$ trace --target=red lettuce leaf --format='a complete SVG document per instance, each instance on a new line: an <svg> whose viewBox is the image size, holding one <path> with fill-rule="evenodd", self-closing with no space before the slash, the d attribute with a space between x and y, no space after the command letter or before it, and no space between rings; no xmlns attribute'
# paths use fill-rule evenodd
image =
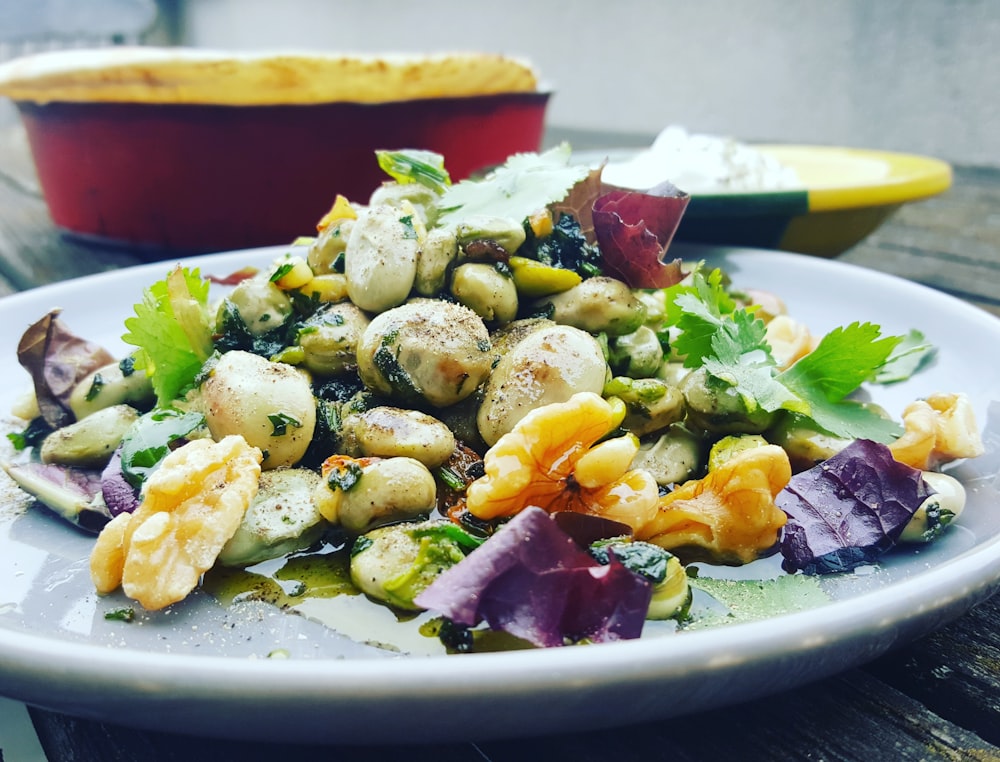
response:
<svg viewBox="0 0 1000 762"><path fill-rule="evenodd" d="M632 191L621 189L611 190L596 199L593 206L594 233L603 256L606 274L619 279L634 288L661 288L673 285L683 278L680 259L665 263L664 257L691 197L668 182L645 192Z"/></svg>
<svg viewBox="0 0 1000 762"><path fill-rule="evenodd" d="M62 518L90 532L99 532L111 516L99 498L101 491L101 480L99 471L52 464L44 464L37 461L27 461L20 463L4 464L4 470L20 487Z"/></svg>
<svg viewBox="0 0 1000 762"><path fill-rule="evenodd" d="M105 349L94 343L75 336L58 318L59 310L53 310L30 326L21 337L17 351L18 361L31 375L40 412L44 420L53 428L59 428L73 422L74 417L68 407L69 397L76 385L91 372L114 361L114 357Z"/></svg>
<svg viewBox="0 0 1000 762"><path fill-rule="evenodd" d="M651 583L630 571L612 557L609 565L601 565L564 533L544 510L528 507L462 561L444 572L414 600L419 606L439 613L468 628L484 622L492 629L503 631L543 648L584 640L603 642L640 637L651 595Z"/></svg>
<svg viewBox="0 0 1000 762"><path fill-rule="evenodd" d="M115 451L101 475L101 491L106 505L112 517L116 516L121 513L132 513L139 505L139 490L129 483L122 470L122 449L120 445Z"/></svg>
<svg viewBox="0 0 1000 762"><path fill-rule="evenodd" d="M835 456L805 472L795 475L776 499L776 504L789 516L780 545L785 571L815 574L843 572L873 562L894 545L913 514L925 499L933 493L924 480L920 471L895 460L886 445L862 439L854 442Z"/></svg>

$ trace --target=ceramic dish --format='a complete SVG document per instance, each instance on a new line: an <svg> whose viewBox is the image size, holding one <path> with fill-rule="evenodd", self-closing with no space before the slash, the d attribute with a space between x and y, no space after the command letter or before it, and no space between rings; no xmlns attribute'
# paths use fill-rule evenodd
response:
<svg viewBox="0 0 1000 762"><path fill-rule="evenodd" d="M761 192L749 191L693 194L674 240L721 245L762 247L829 257L836 256L862 241L904 204L925 199L946 191L952 183L951 166L942 160L910 154L850 148L792 145L755 145L757 149L795 171L804 188ZM612 151L602 153L595 151L586 153L589 161L599 161L606 156L623 158L634 152Z"/></svg>
<svg viewBox="0 0 1000 762"><path fill-rule="evenodd" d="M641 640L594 646L462 655L404 655L363 641L379 637L374 606L361 599L355 609L340 611L340 633L322 623L321 601L294 616L264 602L221 605L203 591L156 615L138 614L132 623L104 617L129 602L115 595L99 599L92 591L86 560L93 541L41 509L29 508L7 481L0 507L0 694L62 712L118 723L192 734L304 742L369 743L466 740L608 727L693 712L785 689L851 667L945 623L995 591L1000 582L1000 512L997 477L1000 461L994 423L988 437L988 453L953 471L966 485L970 500L959 522L936 544L890 555L879 567L822 580L831 601L811 609L756 622L678 633L648 627ZM724 266L739 285L768 288L784 296L792 313L820 332L861 318L878 322L891 334L918 328L940 349L936 363L910 381L873 395L897 416L905 402L941 389L968 392L984 426L991 403L1000 398L998 359L984 356L980 348L1000 343L1000 321L948 296L893 277L834 262L769 251L677 246L677 254ZM37 289L0 300L0 317L8 327L0 343L0 355L13 367L18 329L56 305L73 331L121 352L121 325L144 286L163 276L166 266L149 265ZM225 275L249 263L268 264L283 248L191 259L206 274ZM776 575L775 559L765 559L733 572L750 580ZM9 410L17 381L0 390L0 408Z"/></svg>
<svg viewBox="0 0 1000 762"><path fill-rule="evenodd" d="M127 246L149 258L277 244L311 233L338 193L363 203L386 177L373 158L377 149L421 148L443 153L456 180L504 160L512 153L539 150L550 93L539 90L533 70L521 61L483 53L411 57L278 53L243 54L196 49L145 47L57 51L28 56L0 65L0 93L15 100L28 137L39 180L54 224L68 234L104 245Z"/></svg>

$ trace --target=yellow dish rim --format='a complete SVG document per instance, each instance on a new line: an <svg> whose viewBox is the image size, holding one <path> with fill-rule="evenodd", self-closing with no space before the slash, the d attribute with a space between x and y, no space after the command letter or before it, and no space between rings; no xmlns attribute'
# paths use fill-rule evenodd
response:
<svg viewBox="0 0 1000 762"><path fill-rule="evenodd" d="M914 154L877 150L841 147L776 144L756 146L759 150L772 156L791 168L799 170L804 162L835 163L842 165L850 161L883 162L887 169L885 176L875 179L844 183L840 182L817 186L806 182L804 189L808 195L809 212L817 212L900 204L924 199L944 192L951 186L953 175L951 165L942 160Z"/></svg>

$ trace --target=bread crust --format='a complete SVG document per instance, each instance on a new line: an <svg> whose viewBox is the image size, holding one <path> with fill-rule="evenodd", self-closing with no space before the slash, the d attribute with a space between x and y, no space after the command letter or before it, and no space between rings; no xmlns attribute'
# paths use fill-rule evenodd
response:
<svg viewBox="0 0 1000 762"><path fill-rule="evenodd" d="M537 91L538 83L534 69L525 61L497 54L455 53L428 55L348 55L317 53L227 53L200 49L137 47L114 47L89 50L62 50L26 56L0 64L0 94L17 101L52 102L118 102L235 105L266 105L341 102L375 103L441 97L456 97Z"/></svg>

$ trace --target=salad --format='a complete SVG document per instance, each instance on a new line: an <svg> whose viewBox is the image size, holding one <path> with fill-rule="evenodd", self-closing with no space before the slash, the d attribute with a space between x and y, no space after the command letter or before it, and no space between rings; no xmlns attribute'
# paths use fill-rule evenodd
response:
<svg viewBox="0 0 1000 762"><path fill-rule="evenodd" d="M668 183L642 193L610 187L561 148L517 156L482 178L452 184L441 156L419 151L381 151L376 158L390 179L363 203L338 197L311 237L299 240L266 269L206 274L179 264L141 293L122 331L131 354L116 358L64 325L56 310L39 318L22 336L17 357L32 379L32 391L14 412L25 426L9 436L21 453L3 468L41 504L95 536L89 567L96 591L153 612L176 606L220 569L250 569L276 559L309 557L345 572L350 590L405 616L424 612L430 634L458 653L503 645L550 647L639 637L649 619L674 621L680 630L699 619L697 595L724 596L699 578L697 569L779 557L785 580L809 580L875 563L902 543L934 541L963 510L964 491L941 467L982 453L983 445L968 398L949 389L911 403L899 419L855 397L862 386L905 381L934 355L918 331L891 337L874 324L854 322L817 337L787 313L778 295L734 289L723 271L666 256L688 196Z"/></svg>

